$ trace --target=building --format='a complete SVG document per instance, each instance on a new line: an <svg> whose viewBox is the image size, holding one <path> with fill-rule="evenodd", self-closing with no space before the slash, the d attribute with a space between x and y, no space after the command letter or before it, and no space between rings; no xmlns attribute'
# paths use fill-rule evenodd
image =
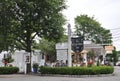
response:
<svg viewBox="0 0 120 81"><path fill-rule="evenodd" d="M93 61L95 64L100 56L104 59L102 59L101 62L104 61L105 55L105 51L103 47L103 46L95 44L90 41L84 41L84 48L82 52L73 52L75 51L71 50L72 61L72 65L75 66L87 65L88 61ZM65 63L67 60L67 53L68 47L67 42L65 43L60 43L56 44L57 56L57 60L63 60ZM93 55L94 56L90 57L89 53L90 51Z"/></svg>
<svg viewBox="0 0 120 81"><path fill-rule="evenodd" d="M68 55L67 57L68 51L68 43L66 42L64 43L57 43L56 46L57 55L56 53L57 60L61 61L61 60L65 63L67 63L67 59Z"/></svg>
<svg viewBox="0 0 120 81"><path fill-rule="evenodd" d="M105 52L106 60L105 58L106 62L107 63L112 61L112 51L114 50L114 46L105 46L104 49L105 47ZM113 64L112 62L111 64Z"/></svg>
<svg viewBox="0 0 120 81"><path fill-rule="evenodd" d="M25 50L18 51L20 50L16 50L12 55L12 58L15 60L13 62L8 64L9 66L9 64L13 66L19 67L20 72L25 72L26 70L26 64L30 62L30 54L24 51ZM34 50L31 54L31 68L33 64L34 63L38 63L40 67L41 66L44 66L45 62L45 55L40 52L42 51L38 50ZM1 56L0 61L0 66L4 66L4 64L1 60L4 58L4 54L2 52L0 55ZM33 70L32 67L31 70Z"/></svg>

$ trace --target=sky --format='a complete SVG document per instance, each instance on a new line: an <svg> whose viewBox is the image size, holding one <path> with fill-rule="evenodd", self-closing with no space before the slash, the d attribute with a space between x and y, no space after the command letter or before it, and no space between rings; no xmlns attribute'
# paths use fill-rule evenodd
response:
<svg viewBox="0 0 120 81"><path fill-rule="evenodd" d="M80 16L82 14L86 14L91 17L94 16L95 19L100 23L101 23L101 26L107 29L110 29L113 36L113 45L117 48L115 49L120 50L120 41L119 43L120 37L120 8L119 10L120 6L120 0L67 0L67 3L66 3L68 7L67 9L63 11L63 13L68 21L68 23L72 24L71 25L71 28L74 29L74 19L76 16Z"/></svg>

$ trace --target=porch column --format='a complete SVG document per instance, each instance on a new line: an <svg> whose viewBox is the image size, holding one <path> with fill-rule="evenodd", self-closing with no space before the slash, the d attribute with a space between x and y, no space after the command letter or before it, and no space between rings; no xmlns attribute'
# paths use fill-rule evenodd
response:
<svg viewBox="0 0 120 81"><path fill-rule="evenodd" d="M87 54L85 52L83 58L84 56L84 62L87 67Z"/></svg>
<svg viewBox="0 0 120 81"><path fill-rule="evenodd" d="M88 51L84 50L81 52L83 53L83 57L85 65L87 66L87 52Z"/></svg>

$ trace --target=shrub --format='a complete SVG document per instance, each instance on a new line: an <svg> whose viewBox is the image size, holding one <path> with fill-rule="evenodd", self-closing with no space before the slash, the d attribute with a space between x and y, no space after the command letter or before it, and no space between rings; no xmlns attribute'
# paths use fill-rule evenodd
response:
<svg viewBox="0 0 120 81"><path fill-rule="evenodd" d="M13 74L18 72L19 70L19 68L17 67L0 67L0 74Z"/></svg>
<svg viewBox="0 0 120 81"><path fill-rule="evenodd" d="M92 62L88 62L88 67L92 67L93 64L95 64L91 61Z"/></svg>
<svg viewBox="0 0 120 81"><path fill-rule="evenodd" d="M45 67L41 66L43 67L39 67L39 72L42 74L55 74L70 75L91 75L106 74L112 74L114 72L114 68L110 66L101 66L87 67Z"/></svg>
<svg viewBox="0 0 120 81"><path fill-rule="evenodd" d="M38 63L33 63L33 68L38 68L39 64L38 66Z"/></svg>

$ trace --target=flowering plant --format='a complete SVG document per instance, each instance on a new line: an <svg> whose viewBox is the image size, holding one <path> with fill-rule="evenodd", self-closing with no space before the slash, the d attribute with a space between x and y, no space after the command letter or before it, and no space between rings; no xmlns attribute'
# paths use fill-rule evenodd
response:
<svg viewBox="0 0 120 81"><path fill-rule="evenodd" d="M91 62L88 62L88 66L91 67L93 65L93 61L89 61Z"/></svg>
<svg viewBox="0 0 120 81"><path fill-rule="evenodd" d="M38 63L33 63L33 68L38 68L39 64L38 66Z"/></svg>

